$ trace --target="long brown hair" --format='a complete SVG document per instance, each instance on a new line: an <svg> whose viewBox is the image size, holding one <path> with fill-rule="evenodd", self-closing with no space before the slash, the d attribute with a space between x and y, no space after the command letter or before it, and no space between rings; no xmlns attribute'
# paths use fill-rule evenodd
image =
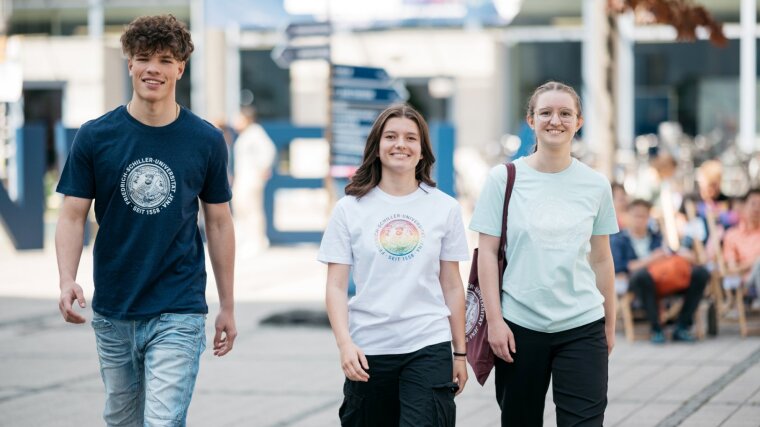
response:
<svg viewBox="0 0 760 427"><path fill-rule="evenodd" d="M526 112L526 119L533 116L535 112L535 107L539 96L545 92L558 91L567 93L572 97L575 103L577 111L577 117L582 118L582 106L580 98L575 90L570 86L560 82L554 81L549 81L536 88L529 99ZM538 150L538 141L536 137L533 153Z"/></svg>
<svg viewBox="0 0 760 427"><path fill-rule="evenodd" d="M422 182L432 187L437 186L431 177L431 169L435 161L430 140L428 126L425 120L420 113L407 104L397 104L389 107L379 114L374 123L367 139L361 164L345 189L346 194L359 198L365 195L380 182L382 175L382 169L379 157L379 148L383 130L388 120L392 118L405 118L415 122L420 132L421 158L415 168L415 177L418 182Z"/></svg>

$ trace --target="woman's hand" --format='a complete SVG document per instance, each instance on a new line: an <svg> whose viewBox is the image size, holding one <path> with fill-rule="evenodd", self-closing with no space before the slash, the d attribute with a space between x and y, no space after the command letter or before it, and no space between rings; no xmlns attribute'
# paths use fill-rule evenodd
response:
<svg viewBox="0 0 760 427"><path fill-rule="evenodd" d="M608 351L608 355L610 355L612 351L615 344L615 331L614 326L612 327L607 327L605 324L605 332L607 344Z"/></svg>
<svg viewBox="0 0 760 427"><path fill-rule="evenodd" d="M354 381L366 382L369 380L369 376L367 372L368 368L368 362L362 350L352 342L348 342L348 343L340 347L341 366L345 375L349 380Z"/></svg>
<svg viewBox="0 0 760 427"><path fill-rule="evenodd" d="M462 356L455 356L453 364L453 382L458 385L458 389L454 396L459 395L463 390L467 381L468 377L466 362L466 358Z"/></svg>
<svg viewBox="0 0 760 427"><path fill-rule="evenodd" d="M513 332L511 330L504 320L500 321L492 322L488 322L488 341L495 355L509 363L514 362L511 353L516 353L516 346Z"/></svg>

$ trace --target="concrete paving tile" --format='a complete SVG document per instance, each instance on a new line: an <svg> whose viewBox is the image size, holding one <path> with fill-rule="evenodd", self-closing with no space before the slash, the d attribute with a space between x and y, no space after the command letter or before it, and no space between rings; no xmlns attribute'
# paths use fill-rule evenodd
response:
<svg viewBox="0 0 760 427"><path fill-rule="evenodd" d="M661 421L678 408L681 405L677 403L659 403L655 402L644 405L637 409L635 413L614 426L625 427L646 427L655 426Z"/></svg>
<svg viewBox="0 0 760 427"><path fill-rule="evenodd" d="M624 394L649 378L654 374L662 369L659 365L649 364L637 365L633 364L627 366L625 370L620 370L614 373L610 373L608 384L608 399L612 401L620 397Z"/></svg>
<svg viewBox="0 0 760 427"><path fill-rule="evenodd" d="M283 328L260 326L259 321L270 314L300 308L315 310L324 309L320 301L305 302L285 300L237 304L236 313L239 335L233 352L222 358L213 357L209 349L204 354L188 421L189 427L228 426L304 426L315 427L336 425L343 379L333 335L328 328L287 327ZM0 342L14 343L0 347L0 413L9 415L0 421L0 426L100 426L103 398L92 329L87 326L66 325L53 315L36 322L28 322L14 326L0 326ZM732 360L744 360L735 356L727 357L723 353L750 354L760 346L760 338L740 339L735 335L704 341L691 346L676 345L652 346L645 342L626 343L621 338L610 361L609 401L605 425L614 426L624 425L639 426L655 425L680 407L691 394L721 375L721 370L730 369ZM493 374L482 388L471 374L466 390L457 400L459 426L470 427L499 425L499 411L494 396ZM735 423L754 414L752 407L760 407L760 391L743 388L743 384L760 384L757 365L737 379L738 385L725 387L724 396L734 392L747 397L741 413L737 412ZM55 300L32 300L16 304L17 298L0 298L0 312L9 305L18 305L17 316L33 316L56 307ZM546 427L554 426L554 407L549 390L545 410ZM212 302L207 323L207 340L211 343L216 306ZM726 407L710 402L699 411L726 411ZM52 413L53 407L65 405L67 410ZM51 386L58 387L34 393L28 391ZM56 419L61 412L63 422Z"/></svg>
<svg viewBox="0 0 760 427"><path fill-rule="evenodd" d="M617 397L623 400L641 401L645 402L654 399L660 394L672 387L684 378L694 372L696 368L692 366L665 366L652 372L645 380L635 384L630 388Z"/></svg>
<svg viewBox="0 0 760 427"><path fill-rule="evenodd" d="M480 398L474 399L469 399L463 398L461 394L457 399L457 424L464 426L486 426L499 425L500 421L500 411L496 402L495 398L487 399Z"/></svg>
<svg viewBox="0 0 760 427"><path fill-rule="evenodd" d="M94 427L103 425L102 414L104 399L102 393L73 393L65 388L56 391L30 394L23 397L0 403L0 413L4 414L0 419L0 426L14 427L19 426L45 426L68 427Z"/></svg>
<svg viewBox="0 0 760 427"><path fill-rule="evenodd" d="M4 388L9 387L25 390L43 389L48 387L59 388L66 385L74 385L84 380L100 377L97 361L93 363L82 363L82 360L63 360L50 356L37 355L36 357L18 358L0 358L0 376Z"/></svg>
<svg viewBox="0 0 760 427"><path fill-rule="evenodd" d="M658 395L658 400L673 401L685 401L699 392L710 384L718 379L729 370L729 366L705 366L698 367L693 371L685 376Z"/></svg>
<svg viewBox="0 0 760 427"><path fill-rule="evenodd" d="M340 406L336 406L328 410L317 413L313 415L297 421L287 427L333 427L339 425L338 410Z"/></svg>
<svg viewBox="0 0 760 427"><path fill-rule="evenodd" d="M229 427L246 426L269 427L280 426L289 426L301 419L306 418L314 412L329 411L337 412L339 401L331 397L297 398L281 395L271 396L263 395L217 394L205 395L201 394L194 398L188 413L188 427L197 426L201 427L208 426Z"/></svg>
<svg viewBox="0 0 760 427"><path fill-rule="evenodd" d="M12 396L15 396L19 394L19 391L13 387L8 387L2 386L4 387L0 387L0 404L8 398Z"/></svg>
<svg viewBox="0 0 760 427"><path fill-rule="evenodd" d="M729 349L720 353L715 359L716 362L721 361L732 363L736 363L745 359L754 352L760 348L760 340L756 337L752 337L747 339L739 340Z"/></svg>
<svg viewBox="0 0 760 427"><path fill-rule="evenodd" d="M610 401L605 412L605 420L604 424L608 426L614 426L618 425L634 414L636 410L643 405L640 403Z"/></svg>
<svg viewBox="0 0 760 427"><path fill-rule="evenodd" d="M737 405L714 403L710 402L700 408L683 422L679 427L712 427L719 426L737 410Z"/></svg>
<svg viewBox="0 0 760 427"><path fill-rule="evenodd" d="M0 346L0 357L25 357L32 353L38 353L42 345L48 350L50 355L60 356L62 358L77 358L95 352L95 340L93 332L89 325L73 325L67 324L57 317L37 323L25 323L20 325L0 327L0 341L14 344Z"/></svg>
<svg viewBox="0 0 760 427"><path fill-rule="evenodd" d="M747 404L758 406L760 406L760 390L758 390L748 399Z"/></svg>
<svg viewBox="0 0 760 427"><path fill-rule="evenodd" d="M710 401L710 403L719 403L739 405L748 400L760 390L760 365L755 365L729 384L715 396Z"/></svg>
<svg viewBox="0 0 760 427"><path fill-rule="evenodd" d="M730 417L721 427L756 427L760 425L760 406L754 406L744 405Z"/></svg>

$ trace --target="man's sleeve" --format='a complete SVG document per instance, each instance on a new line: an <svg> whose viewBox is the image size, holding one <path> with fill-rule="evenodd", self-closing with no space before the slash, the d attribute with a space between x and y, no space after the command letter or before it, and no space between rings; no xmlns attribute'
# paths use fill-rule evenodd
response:
<svg viewBox="0 0 760 427"><path fill-rule="evenodd" d="M86 124L78 130L68 156L58 184L56 188L56 192L66 195L88 199L94 199L96 192L93 161L92 154L92 145Z"/></svg>
<svg viewBox="0 0 760 427"><path fill-rule="evenodd" d="M211 149L204 184L202 189L199 195L200 199L207 203L224 203L231 200L232 194L227 172L228 154L227 146L220 131L215 137Z"/></svg>

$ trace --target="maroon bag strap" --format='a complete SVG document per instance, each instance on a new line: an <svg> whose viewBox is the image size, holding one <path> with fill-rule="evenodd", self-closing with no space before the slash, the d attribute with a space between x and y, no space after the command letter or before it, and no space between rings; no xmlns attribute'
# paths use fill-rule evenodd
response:
<svg viewBox="0 0 760 427"><path fill-rule="evenodd" d="M516 177L516 170L515 165L511 162L505 164L507 171L507 182L505 190L500 241L497 256L497 260L500 274L499 275L499 289L502 289L503 281L503 274L506 268L506 259L505 248L507 236L507 228L508 206L511 197L514 184Z"/></svg>

